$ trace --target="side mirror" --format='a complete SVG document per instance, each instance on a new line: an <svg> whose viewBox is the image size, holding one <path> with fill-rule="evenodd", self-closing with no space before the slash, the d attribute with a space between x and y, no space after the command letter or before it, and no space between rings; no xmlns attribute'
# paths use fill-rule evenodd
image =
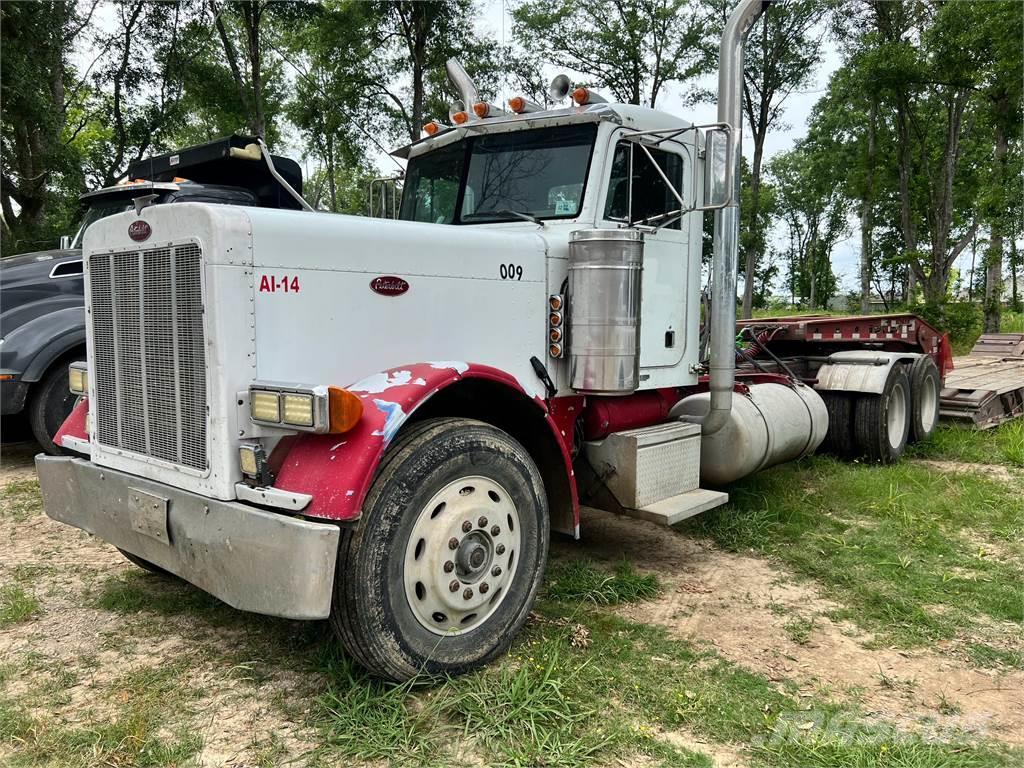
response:
<svg viewBox="0 0 1024 768"><path fill-rule="evenodd" d="M60 237L59 246L60 249L65 250L70 249L71 247L72 238L68 235L64 235Z"/></svg>
<svg viewBox="0 0 1024 768"><path fill-rule="evenodd" d="M734 159L730 137L730 129L726 127L708 127L705 133L705 167L704 190L704 209L724 208L732 203L733 181L735 177Z"/></svg>

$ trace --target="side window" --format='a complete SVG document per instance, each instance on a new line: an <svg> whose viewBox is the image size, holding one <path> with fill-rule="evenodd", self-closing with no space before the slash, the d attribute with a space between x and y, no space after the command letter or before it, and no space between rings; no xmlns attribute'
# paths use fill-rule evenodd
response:
<svg viewBox="0 0 1024 768"><path fill-rule="evenodd" d="M665 183L644 151L631 142L622 141L617 144L613 160L604 218L632 223L642 222L679 209L679 201ZM653 147L648 149L662 171L681 192L683 185L683 157ZM632 197L630 209L629 169L632 156ZM665 227L671 229L680 229L680 220L676 219Z"/></svg>

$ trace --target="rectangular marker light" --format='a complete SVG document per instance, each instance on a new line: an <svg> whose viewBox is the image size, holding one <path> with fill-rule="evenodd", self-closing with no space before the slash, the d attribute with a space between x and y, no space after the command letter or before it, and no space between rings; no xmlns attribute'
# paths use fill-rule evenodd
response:
<svg viewBox="0 0 1024 768"><path fill-rule="evenodd" d="M313 426L314 420L313 397L309 395L283 393L283 423L299 426Z"/></svg>
<svg viewBox="0 0 1024 768"><path fill-rule="evenodd" d="M250 405L251 415L253 419L259 421L276 423L281 421L280 404L280 398L279 393L259 390L250 390Z"/></svg>

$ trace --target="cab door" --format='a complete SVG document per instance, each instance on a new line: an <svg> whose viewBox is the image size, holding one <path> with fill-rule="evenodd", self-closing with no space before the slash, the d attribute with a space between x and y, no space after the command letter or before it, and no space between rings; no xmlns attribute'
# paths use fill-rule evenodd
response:
<svg viewBox="0 0 1024 768"><path fill-rule="evenodd" d="M690 274L690 215L673 213L684 207L652 164L652 159L690 205L692 193L687 184L691 161L686 147L675 142L666 141L657 146L647 146L645 151L634 141L619 140L614 149L603 217L612 226L628 224L645 227L645 241L641 293L640 354L641 380L650 380L651 386L661 386L663 378L656 369L670 368L679 364L684 355L688 334L685 325L687 305L694 288L688 281L696 278Z"/></svg>

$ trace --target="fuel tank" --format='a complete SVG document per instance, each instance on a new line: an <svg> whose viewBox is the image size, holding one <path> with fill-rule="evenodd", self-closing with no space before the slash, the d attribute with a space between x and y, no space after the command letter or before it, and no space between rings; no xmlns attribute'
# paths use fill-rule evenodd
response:
<svg viewBox="0 0 1024 768"><path fill-rule="evenodd" d="M823 442L828 426L828 414L823 399L811 388L802 384L761 383L750 385L745 395L736 393L727 424L715 434L702 436L700 471L702 485L721 486L768 467L800 458L813 452ZM704 392L684 398L671 409L670 418L683 418L706 415L710 404L710 393Z"/></svg>

